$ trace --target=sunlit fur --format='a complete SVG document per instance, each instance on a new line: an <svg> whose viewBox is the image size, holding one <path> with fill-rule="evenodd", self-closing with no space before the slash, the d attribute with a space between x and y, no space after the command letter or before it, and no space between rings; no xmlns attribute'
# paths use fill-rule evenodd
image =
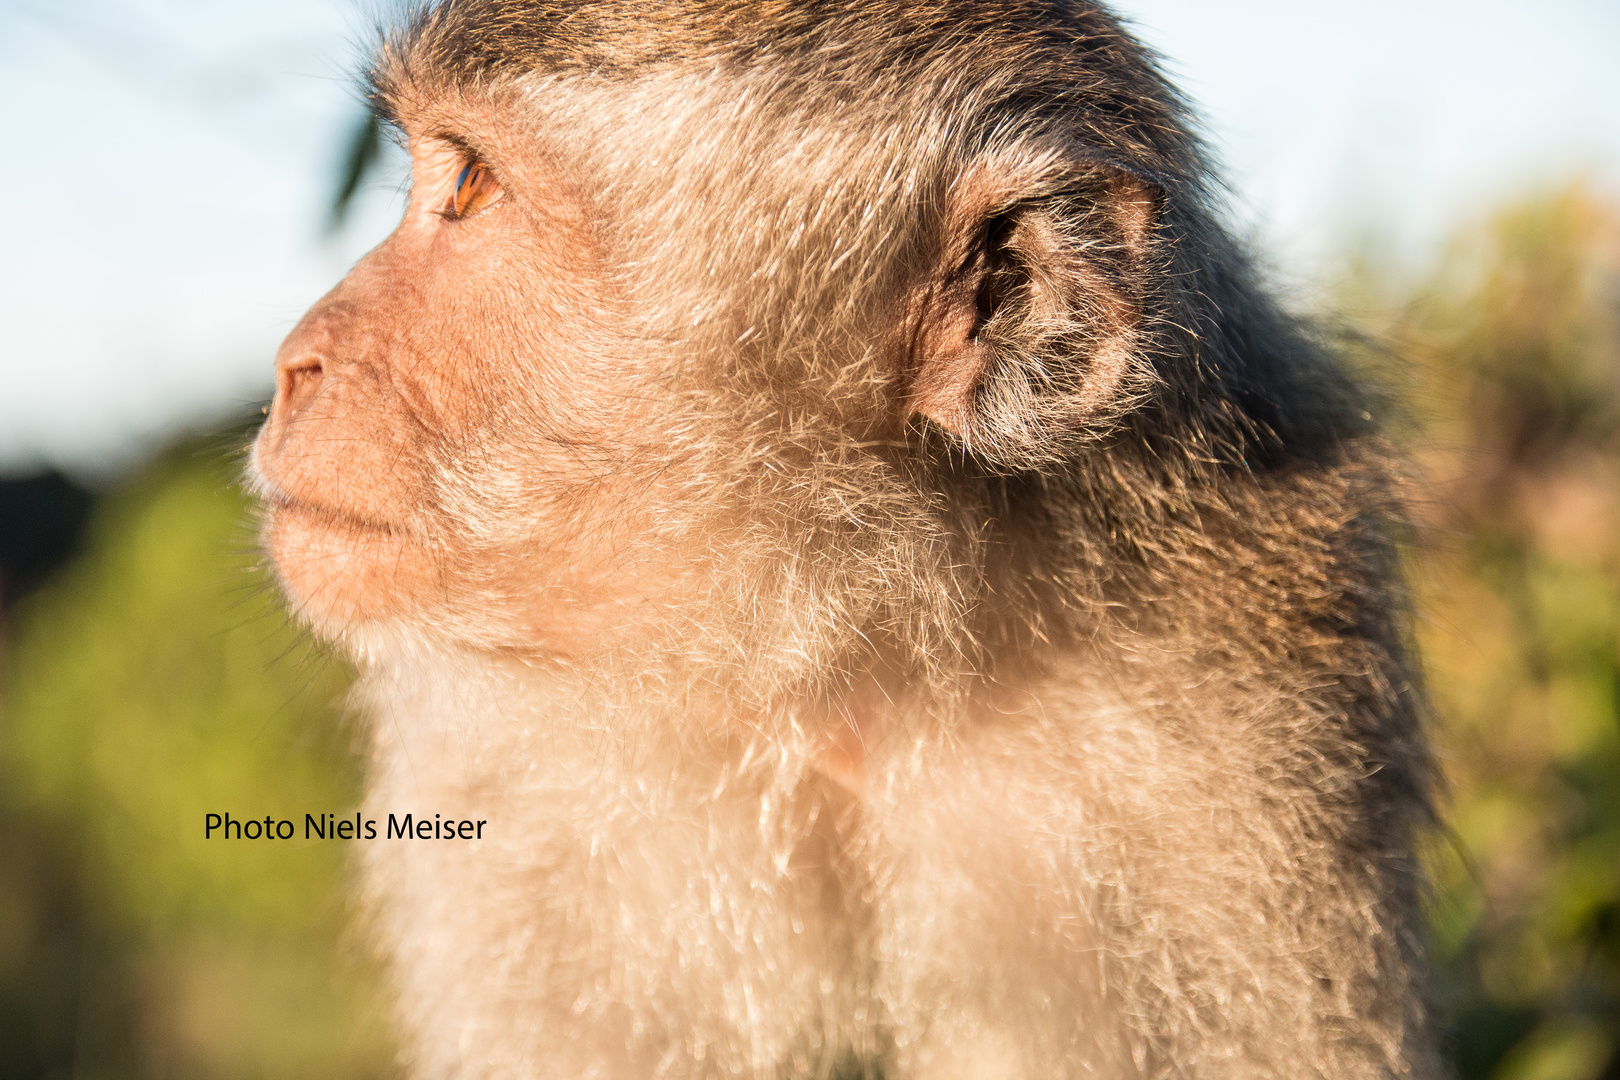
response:
<svg viewBox="0 0 1620 1080"><path fill-rule="evenodd" d="M1219 224L1208 172L1177 97L1109 16L1083 3L539 3L493 0L434 8L386 39L373 74L381 107L400 112L451 96L502 102L585 197L605 276L602 311L563 315L623 359L622 395L645 405L636 428L590 443L536 395L489 395L470 431L416 449L432 463L432 494L401 510L473 552L531 540L538 506L679 580L585 657L532 648L496 617L500 588L354 625L309 616L359 659L374 754L368 810L490 819L482 843L365 843L366 886L393 969L414 1073L424 1077L1333 1077L1435 1076L1422 992L1411 830L1427 821L1428 774L1391 547L1400 514L1370 404L1332 354L1280 312ZM926 288L995 214L1007 215L1005 295L976 335L983 366L956 422L908 412L907 318L930 319ZM563 443L594 479L639 508L630 537L584 496L548 490L527 465ZM857 748L847 769L828 765L830 742Z"/></svg>

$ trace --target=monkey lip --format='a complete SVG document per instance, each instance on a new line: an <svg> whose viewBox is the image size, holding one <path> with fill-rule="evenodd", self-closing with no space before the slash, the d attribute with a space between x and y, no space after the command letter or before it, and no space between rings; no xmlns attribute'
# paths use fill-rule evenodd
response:
<svg viewBox="0 0 1620 1080"><path fill-rule="evenodd" d="M376 521L312 502L292 497L275 489L268 495L267 502L272 512L272 519L287 515L295 516L306 524L323 525L340 531L384 537L404 538L406 531L390 523Z"/></svg>

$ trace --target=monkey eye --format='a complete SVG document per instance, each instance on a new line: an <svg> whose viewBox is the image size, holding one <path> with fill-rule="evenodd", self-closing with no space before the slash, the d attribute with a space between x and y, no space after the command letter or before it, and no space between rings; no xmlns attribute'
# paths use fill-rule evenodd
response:
<svg viewBox="0 0 1620 1080"><path fill-rule="evenodd" d="M454 220L472 215L492 205L501 198L503 190L487 166L479 161L469 161L459 172L451 196L441 213L447 218Z"/></svg>

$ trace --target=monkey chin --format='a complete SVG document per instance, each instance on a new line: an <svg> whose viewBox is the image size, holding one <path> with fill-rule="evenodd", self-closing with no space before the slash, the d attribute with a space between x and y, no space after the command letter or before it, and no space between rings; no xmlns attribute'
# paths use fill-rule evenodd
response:
<svg viewBox="0 0 1620 1080"><path fill-rule="evenodd" d="M339 639L366 625L393 621L418 609L420 599L430 596L442 574L431 551L405 533L382 524L369 522L277 495L268 505L262 536L295 612L322 636Z"/></svg>
<svg viewBox="0 0 1620 1080"><path fill-rule="evenodd" d="M261 545L272 559L292 610L317 635L337 645L361 666L383 661L402 649L415 655L423 649L486 652L532 663L577 663L582 655L624 646L625 631L647 620L636 615L634 599L653 587L640 579L628 598L568 590L570 600L558 600L558 592L524 576L471 583L457 572L468 559L464 551L428 541L410 529L369 520L290 497L261 476L255 476L265 498Z"/></svg>

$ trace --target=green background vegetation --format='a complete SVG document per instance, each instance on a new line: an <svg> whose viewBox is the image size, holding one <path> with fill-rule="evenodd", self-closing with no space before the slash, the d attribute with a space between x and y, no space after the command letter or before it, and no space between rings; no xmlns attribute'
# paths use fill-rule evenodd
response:
<svg viewBox="0 0 1620 1080"><path fill-rule="evenodd" d="M353 1078L387 1075L392 1058L374 976L353 928L341 843L301 840L304 812L349 811L359 798L357 762L341 706L346 674L288 624L264 575L253 567L250 508L227 456L213 446L175 450L98 507L83 554L14 611L0 725L0 1077ZM294 841L204 841L204 814L230 809L237 817L270 814L301 826Z"/></svg>
<svg viewBox="0 0 1620 1080"><path fill-rule="evenodd" d="M1417 414L1424 549L1411 553L1422 646L1436 709L1437 739L1449 783L1451 835L1435 843L1432 923L1452 1057L1463 1080L1620 1080L1620 209L1578 185L1506 209L1458 237L1431 278L1383 310L1398 377Z"/></svg>
<svg viewBox="0 0 1620 1080"><path fill-rule="evenodd" d="M82 554L9 612L0 647L0 1077L361 1078L393 1073L380 983L362 944L342 844L301 839L305 811L345 813L357 802L358 769L343 703L348 674L288 626L253 555L251 514L227 452L195 445L175 451L99 503ZM1379 365L1410 408L1422 541L1409 552L1448 791L1448 831L1432 841L1434 945L1450 1055L1462 1080L1620 1080L1620 209L1580 185L1525 201L1463 232L1424 278L1395 288L1396 270L1362 267L1340 301L1381 345ZM202 839L205 812L293 818L299 840L221 843Z"/></svg>

